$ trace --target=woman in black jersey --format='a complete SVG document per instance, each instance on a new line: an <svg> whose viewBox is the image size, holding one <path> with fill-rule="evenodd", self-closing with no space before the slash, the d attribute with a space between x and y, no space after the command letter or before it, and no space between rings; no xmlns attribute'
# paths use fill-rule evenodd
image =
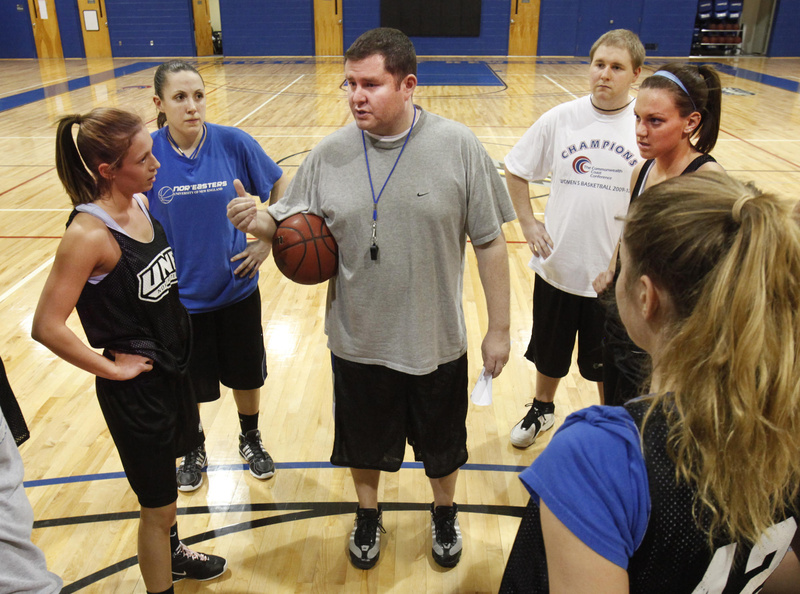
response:
<svg viewBox="0 0 800 594"><path fill-rule="evenodd" d="M641 155L645 160L633 170L631 182L632 202L646 189L667 179L696 171L725 171L709 154L715 145L719 132L721 108L721 86L719 76L713 66L678 63L669 63L642 82L635 104L637 142ZM620 405L630 399L640 395L649 373L649 357L633 344L619 320L613 300L613 289L604 295L608 313L605 330L603 379L606 405ZM593 283L593 287L600 296L613 284L618 257L615 253L608 270L602 272Z"/></svg>
<svg viewBox="0 0 800 594"><path fill-rule="evenodd" d="M620 316L634 342L652 357L651 393L619 406L592 406L571 414L532 465L519 476L531 495L508 561L500 592L673 594L720 594L796 592L800 579L800 456L800 357L800 226L790 201L760 191L719 172L701 172L671 178L646 190L628 211L620 245L620 273L615 289Z"/></svg>
<svg viewBox="0 0 800 594"><path fill-rule="evenodd" d="M183 428L198 426L196 402L185 378L191 333L189 317L178 298L174 258L162 228L148 213L146 198L140 194L152 187L159 164L151 152L152 140L139 116L116 109L97 109L86 115L72 115L61 118L57 132L56 161L58 174L75 208L71 213L33 319L32 336L61 358L97 376L96 387L98 399L128 479L141 504L138 538L138 559L148 593L173 592L172 582L185 578L204 580L222 575L227 567L224 558L190 551L177 537L175 458L196 446L203 436ZM65 322L76 308L90 345L103 350L102 355L90 348L73 333ZM78 125L77 140L73 140L72 127Z"/></svg>

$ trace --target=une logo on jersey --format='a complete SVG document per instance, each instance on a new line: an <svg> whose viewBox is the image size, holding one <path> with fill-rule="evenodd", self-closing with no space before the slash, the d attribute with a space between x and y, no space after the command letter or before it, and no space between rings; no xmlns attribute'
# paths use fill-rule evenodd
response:
<svg viewBox="0 0 800 594"><path fill-rule="evenodd" d="M590 159L584 156L578 156L573 162L572 166L575 173L581 174L585 174L591 171L592 165Z"/></svg>
<svg viewBox="0 0 800 594"><path fill-rule="evenodd" d="M139 298L144 301L157 302L162 298L177 281L176 267L174 256L172 250L168 247L158 254L144 270L140 271L137 275L139 282Z"/></svg>

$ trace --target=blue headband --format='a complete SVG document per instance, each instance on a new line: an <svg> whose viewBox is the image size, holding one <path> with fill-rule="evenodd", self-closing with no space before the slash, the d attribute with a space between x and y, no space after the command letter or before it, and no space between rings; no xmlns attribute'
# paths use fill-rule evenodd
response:
<svg viewBox="0 0 800 594"><path fill-rule="evenodd" d="M666 78L670 80L679 86L682 91L686 94L692 104L693 111L699 111L691 95L688 91L684 85L677 76L670 72L662 70L656 72L651 76L658 76Z"/></svg>

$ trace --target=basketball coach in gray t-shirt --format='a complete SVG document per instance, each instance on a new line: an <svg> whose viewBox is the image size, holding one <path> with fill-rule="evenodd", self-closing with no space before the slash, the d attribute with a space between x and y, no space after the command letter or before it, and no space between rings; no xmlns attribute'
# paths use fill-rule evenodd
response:
<svg viewBox="0 0 800 594"><path fill-rule="evenodd" d="M351 563L367 570L379 560L382 517L377 495L381 471L397 471L402 464L406 440L413 446L416 458L422 461L432 486L432 554L439 566L454 567L460 559L462 542L454 496L458 469L467 461L466 418L468 404L466 331L461 299L467 237L472 241L487 302L488 328L482 347L484 369L496 378L509 357L509 277L506 244L501 225L515 218L513 206L494 164L477 138L465 126L430 113L412 103L416 84L416 56L411 41L398 30L383 28L366 32L354 42L345 55L345 74L349 104L355 121L325 138L310 152L281 200L257 214L252 198L233 199L227 211L236 227L270 242L278 222L301 211L323 216L339 246L339 273L329 282L325 330L333 357L335 437L331 463L351 468L359 503L349 546Z"/></svg>

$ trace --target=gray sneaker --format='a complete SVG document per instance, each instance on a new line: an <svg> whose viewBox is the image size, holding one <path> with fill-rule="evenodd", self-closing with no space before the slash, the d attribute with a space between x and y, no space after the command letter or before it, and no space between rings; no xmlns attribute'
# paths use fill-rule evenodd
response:
<svg viewBox="0 0 800 594"><path fill-rule="evenodd" d="M431 507L432 553L435 562L442 567L451 568L456 566L460 559L463 545L459 522L457 517L458 511L456 503L451 506L436 506L432 502Z"/></svg>
<svg viewBox="0 0 800 594"><path fill-rule="evenodd" d="M378 509L369 509L357 508L354 526L350 536L349 549L350 559L353 565L360 569L371 569L378 561L380 553L380 534L385 532L382 523L382 510L379 505Z"/></svg>

